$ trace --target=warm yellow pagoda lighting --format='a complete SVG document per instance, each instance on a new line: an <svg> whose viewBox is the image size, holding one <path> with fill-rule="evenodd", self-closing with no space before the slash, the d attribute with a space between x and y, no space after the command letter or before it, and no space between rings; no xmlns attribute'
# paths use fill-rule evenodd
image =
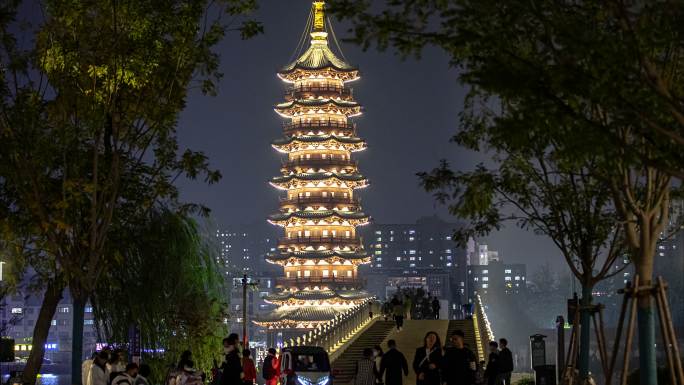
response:
<svg viewBox="0 0 684 385"><path fill-rule="evenodd" d="M313 3L314 13L314 31L323 31L325 27L325 18L324 9L325 1L316 1Z"/></svg>

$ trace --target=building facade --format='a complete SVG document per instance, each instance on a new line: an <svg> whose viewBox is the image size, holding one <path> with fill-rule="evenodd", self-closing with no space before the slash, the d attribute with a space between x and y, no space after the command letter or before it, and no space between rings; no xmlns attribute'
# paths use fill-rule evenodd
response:
<svg viewBox="0 0 684 385"><path fill-rule="evenodd" d="M451 237L460 224L446 222L434 216L421 218L412 224L385 224L373 223L362 230L364 242L371 255L371 264L364 268L364 276L368 276L368 289L370 293L382 299L390 297L397 288L404 287L421 288L440 299L448 301L450 310L459 310L461 304L466 303L468 253L466 248L459 247ZM450 314L451 319L456 314Z"/></svg>
<svg viewBox="0 0 684 385"><path fill-rule="evenodd" d="M273 147L287 157L279 175L271 180L271 185L285 193L280 202L280 211L269 218L269 222L283 228L283 236L278 242L277 250L267 257L268 262L281 266L284 271L284 277L277 279L275 284L281 291L267 297L267 301L279 307L268 316L261 319L259 324L273 330L299 331L313 328L369 298L358 272L358 266L370 262L369 257L357 233L357 227L369 223L369 218L361 209L356 191L369 185L367 179L359 173L358 164L352 159L352 153L366 149L366 142L358 137L353 119L361 114L361 106L355 101L349 83L359 78L359 71L333 52L330 41L331 24L325 13L325 1L313 1L310 16L305 30L310 38L309 46L292 62L278 72L279 78L289 85L284 102L276 105L275 111L285 119L284 137L273 142Z"/></svg>
<svg viewBox="0 0 684 385"><path fill-rule="evenodd" d="M5 296L0 304L0 329L5 337L13 339L15 344L15 357L21 359L27 358L33 348L32 343L34 327L42 304L42 293L36 293L32 291L20 289L13 293ZM71 360L72 344L73 308L69 291L65 290L63 297L56 309L45 345L45 357L50 364L44 369L49 372L54 369L60 372L66 370ZM83 334L83 349L84 357L90 356L98 347L98 339L92 307L88 304L85 308Z"/></svg>
<svg viewBox="0 0 684 385"><path fill-rule="evenodd" d="M275 274L276 270L273 265L266 263L265 256L276 251L278 234L271 225L261 224L247 224L223 226L215 231L220 253L219 266L223 267L229 280L233 278L238 278L245 274Z"/></svg>

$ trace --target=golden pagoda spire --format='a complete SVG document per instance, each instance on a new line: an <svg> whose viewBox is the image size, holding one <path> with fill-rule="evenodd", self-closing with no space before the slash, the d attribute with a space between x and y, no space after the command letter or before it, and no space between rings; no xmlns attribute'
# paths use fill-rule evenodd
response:
<svg viewBox="0 0 684 385"><path fill-rule="evenodd" d="M313 11L314 15L313 24L313 32L325 32L325 1L315 0L313 3Z"/></svg>

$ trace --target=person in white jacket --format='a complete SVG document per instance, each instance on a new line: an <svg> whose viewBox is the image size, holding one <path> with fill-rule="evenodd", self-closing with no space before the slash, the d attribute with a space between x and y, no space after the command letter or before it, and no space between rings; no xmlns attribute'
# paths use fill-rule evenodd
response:
<svg viewBox="0 0 684 385"><path fill-rule="evenodd" d="M89 371L89 378L87 382L88 385L107 385L109 378L107 371L106 365L108 360L108 354L105 352L100 352L94 359L93 364Z"/></svg>
<svg viewBox="0 0 684 385"><path fill-rule="evenodd" d="M90 370L91 370L95 360L97 356L97 352L95 352L91 357L91 358L85 360L82 364L82 385L91 385L89 384L90 378Z"/></svg>

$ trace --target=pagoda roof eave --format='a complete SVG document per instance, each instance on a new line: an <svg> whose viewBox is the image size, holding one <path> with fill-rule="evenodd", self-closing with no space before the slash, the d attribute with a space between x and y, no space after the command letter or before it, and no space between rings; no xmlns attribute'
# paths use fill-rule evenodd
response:
<svg viewBox="0 0 684 385"><path fill-rule="evenodd" d="M331 135L302 135L300 136L293 136L277 139L272 142L272 145L277 146L281 146L293 143L293 142L310 143L318 143L327 141L332 140L340 143L351 144L358 144L365 143L365 141L358 137L345 136Z"/></svg>
<svg viewBox="0 0 684 385"><path fill-rule="evenodd" d="M286 221L292 218L305 219L326 219L334 217L345 220L350 220L369 219L368 215L361 211L353 211L349 212L333 210L322 210L318 211L312 210L304 210L300 211L295 211L287 213L280 213L274 214L268 217L269 220L276 222Z"/></svg>
<svg viewBox="0 0 684 385"><path fill-rule="evenodd" d="M328 98L324 99L298 99L287 102L277 104L273 107L277 110L286 110L297 106L308 107L318 107L327 105L332 104L338 107L349 108L361 108L360 104L354 101L345 100L339 99L331 99Z"/></svg>
<svg viewBox="0 0 684 385"><path fill-rule="evenodd" d="M270 181L273 183L284 183L292 180L313 181L321 181L331 179L337 179L338 181L355 182L366 180L367 178L361 174L355 173L351 173L347 174L330 172L317 172L313 173L301 173L275 177Z"/></svg>

